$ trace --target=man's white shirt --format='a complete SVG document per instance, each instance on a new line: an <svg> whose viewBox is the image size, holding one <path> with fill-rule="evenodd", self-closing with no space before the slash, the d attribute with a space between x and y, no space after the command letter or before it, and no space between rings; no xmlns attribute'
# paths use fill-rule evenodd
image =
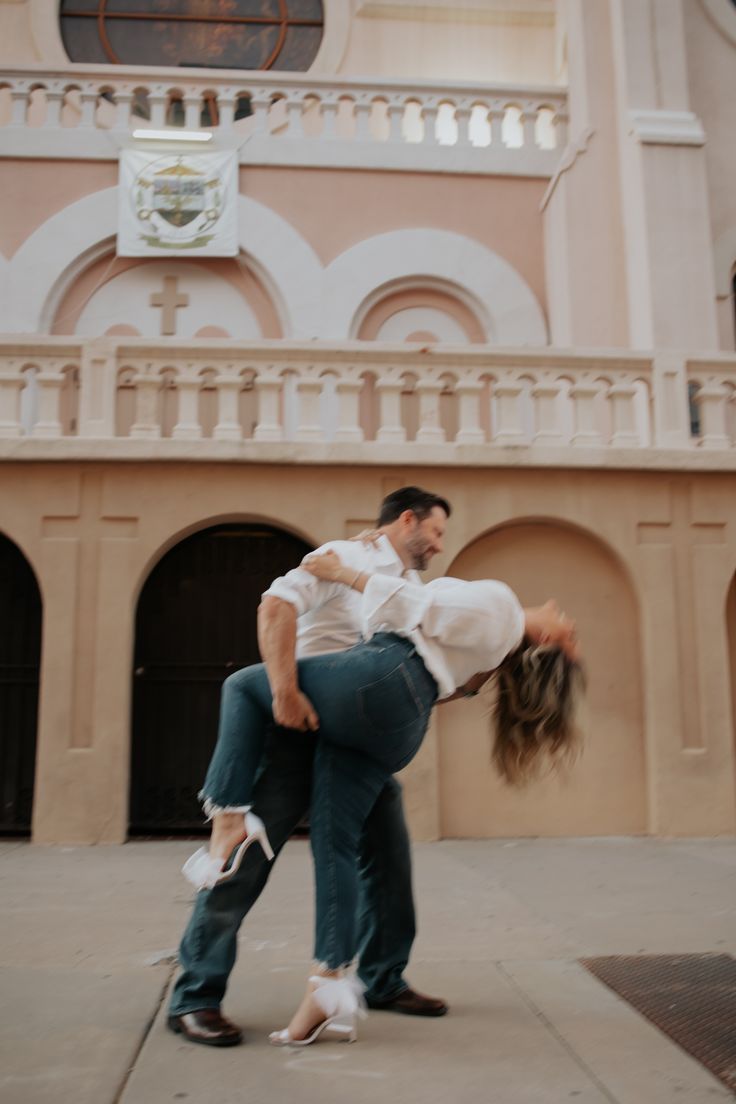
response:
<svg viewBox="0 0 736 1104"><path fill-rule="evenodd" d="M359 642L363 636L362 594L341 583L332 583L320 580L301 568L295 568L273 582L264 594L277 597L294 605L297 615L297 658L333 653L346 650ZM359 541L332 540L315 551L320 553L331 549L337 553L343 565L354 571L403 578L417 585L422 585L417 571L407 570L387 537L382 535L374 545Z"/></svg>

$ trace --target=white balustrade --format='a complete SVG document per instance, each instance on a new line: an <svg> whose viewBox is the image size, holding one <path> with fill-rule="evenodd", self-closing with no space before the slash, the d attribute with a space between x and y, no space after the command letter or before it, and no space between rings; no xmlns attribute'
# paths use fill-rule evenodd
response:
<svg viewBox="0 0 736 1104"><path fill-rule="evenodd" d="M373 457L390 456L392 448L436 447L438 461L462 445L491 450L514 446L529 452L529 463L539 447L561 456L576 454L575 463L595 464L582 453L616 450L620 462L631 463L631 456L646 451L686 454L736 452L736 358L720 353L702 361L680 357L679 372L671 356L657 374L654 358L630 353L558 354L553 350L498 350L474 345L444 355L441 345L430 351L353 342L342 351L332 343L287 344L281 353L278 341L245 344L225 341L195 347L166 340L100 338L71 343L68 338L39 337L0 343L0 438L38 442L74 437L82 453L90 442L149 439L153 449L185 442L203 453L229 443L308 446L332 443ZM688 385L699 413L698 427L677 446L675 413L686 407ZM245 388L254 392L247 419L256 421L245 433L240 399ZM78 376L79 388L69 407L70 387ZM673 380L686 392L680 403ZM656 433L669 433L662 444ZM663 403L671 412L657 412Z"/></svg>
<svg viewBox="0 0 736 1104"><path fill-rule="evenodd" d="M110 157L104 131L166 126L170 106L175 100L183 106L171 128L198 129L206 106L216 100L217 109L210 128L223 135L250 136L242 156L268 163L269 155L278 163L337 164L360 165L367 145L380 145L382 152L365 163L371 166L430 168L444 165L450 171L484 170L547 176L554 172L563 146L567 114L565 89L491 88L460 83L440 85L425 81L392 81L259 73L256 82L248 71L202 71L195 74L161 70L123 66L72 65L57 71L39 64L5 71L2 79L9 91L12 107L4 143L13 155L64 157ZM519 119L520 142L510 147L503 142L503 125L510 113ZM471 116L488 119L491 142L474 141ZM31 126L29 106L31 91L45 117L42 126ZM546 130L556 148L539 143L538 125L543 117L549 121ZM249 102L252 115L236 120L237 107ZM335 154L335 142L353 146L353 153ZM50 135L63 129L67 142L52 141ZM448 154L448 148L465 153L461 160ZM147 103L147 119L134 109ZM74 148L77 131L82 142Z"/></svg>

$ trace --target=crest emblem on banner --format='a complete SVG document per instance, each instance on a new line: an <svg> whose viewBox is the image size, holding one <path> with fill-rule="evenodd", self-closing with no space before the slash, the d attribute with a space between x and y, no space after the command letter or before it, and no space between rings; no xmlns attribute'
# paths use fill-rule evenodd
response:
<svg viewBox="0 0 736 1104"><path fill-rule="evenodd" d="M236 160L232 153L198 155L180 154L161 156L140 151L126 150L121 154L121 203L117 254L125 256L188 254L195 255L232 256L238 253L236 197Z"/></svg>

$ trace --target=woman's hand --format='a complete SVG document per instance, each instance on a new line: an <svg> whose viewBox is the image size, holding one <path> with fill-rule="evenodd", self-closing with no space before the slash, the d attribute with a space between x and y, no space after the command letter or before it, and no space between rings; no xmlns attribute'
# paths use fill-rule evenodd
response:
<svg viewBox="0 0 736 1104"><path fill-rule="evenodd" d="M312 554L304 559L300 566L318 579L331 582L346 582L345 576L350 574L344 566L336 552L329 550L318 554ZM356 574L353 570L352 575Z"/></svg>
<svg viewBox="0 0 736 1104"><path fill-rule="evenodd" d="M555 645L561 648L572 661L580 660L580 652L575 623L562 612L556 601L551 599L542 606L524 610L525 620L525 634L532 643Z"/></svg>
<svg viewBox="0 0 736 1104"><path fill-rule="evenodd" d="M368 547L375 545L380 539L384 535L382 530L378 529L365 529L355 536L349 539L353 542L359 541Z"/></svg>

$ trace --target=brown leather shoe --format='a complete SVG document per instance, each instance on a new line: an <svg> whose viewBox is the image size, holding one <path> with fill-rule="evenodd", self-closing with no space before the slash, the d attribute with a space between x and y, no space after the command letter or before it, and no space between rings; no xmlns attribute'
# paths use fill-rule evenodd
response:
<svg viewBox="0 0 736 1104"><path fill-rule="evenodd" d="M429 997L415 991L410 988L406 988L393 999L383 1002L376 1002L367 997L366 1002L371 1009L391 1011L408 1015L435 1017L444 1016L448 1011L448 1005L440 998Z"/></svg>
<svg viewBox="0 0 736 1104"><path fill-rule="evenodd" d="M191 1042L210 1046L224 1047L238 1045L243 1039L241 1029L223 1017L218 1008L206 1008L179 1015L173 1015L168 1017L168 1027L172 1032L182 1035Z"/></svg>

